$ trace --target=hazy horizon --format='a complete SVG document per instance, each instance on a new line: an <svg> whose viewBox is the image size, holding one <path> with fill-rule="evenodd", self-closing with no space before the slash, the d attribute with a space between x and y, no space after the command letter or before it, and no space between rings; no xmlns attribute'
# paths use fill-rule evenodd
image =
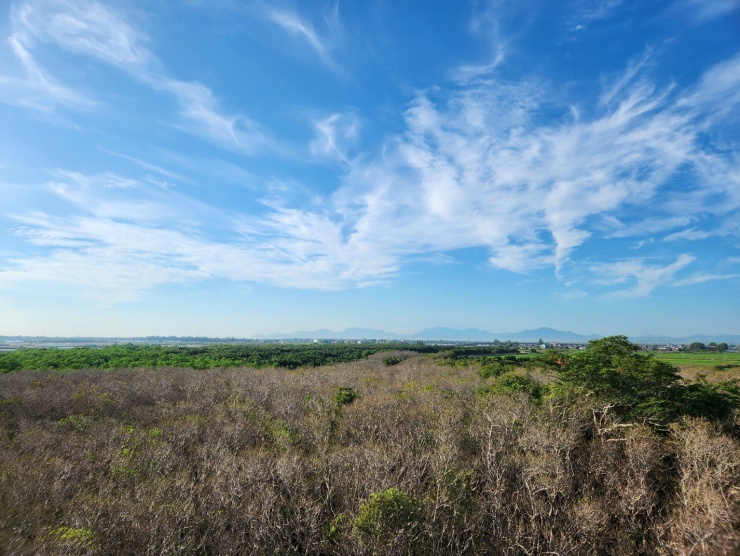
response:
<svg viewBox="0 0 740 556"><path fill-rule="evenodd" d="M470 329L460 329L438 326L407 333L399 333L392 330L372 329L352 327L341 330L320 329L285 332L276 331L272 333L247 336L183 336L162 334L156 335L103 336L99 335L86 336L0 335L0 339L17 338L29 338L53 344L57 341L66 342L86 341L134 340L138 341L152 339L155 343L164 339L190 340L223 341L298 341L302 340L347 341L361 340L370 341L421 341L488 342L499 341L536 342L541 341L585 344L591 340L606 337L602 335L568 330L567 331L544 327L527 330L513 331ZM718 334L691 334L683 336L658 335L646 336L623 334L633 342L679 343L696 342L725 342L731 345L740 345L740 334L716 333Z"/></svg>

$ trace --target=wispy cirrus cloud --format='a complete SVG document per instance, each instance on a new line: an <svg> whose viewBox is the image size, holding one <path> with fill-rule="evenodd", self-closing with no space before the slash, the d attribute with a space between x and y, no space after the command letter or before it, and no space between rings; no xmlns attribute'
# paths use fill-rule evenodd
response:
<svg viewBox="0 0 740 556"><path fill-rule="evenodd" d="M349 112L345 113L336 113L314 121L315 137L310 144L311 153L315 156L337 159L344 163L348 163L348 156L347 149L357 141L359 135L360 121L356 114Z"/></svg>
<svg viewBox="0 0 740 556"><path fill-rule="evenodd" d="M707 21L727 14L740 8L740 2L737 0L715 0L711 1L697 0L676 0L668 9L668 13L674 17L683 19L686 18L691 18L698 23L703 23Z"/></svg>
<svg viewBox="0 0 740 556"><path fill-rule="evenodd" d="M394 257L377 256L370 264L362 264L356 257L363 254L361 245L347 245L342 242L341 224L321 214L306 215L291 209L276 209L267 218L251 219L237 213L227 214L186 196L144 181L109 173L90 175L58 169L46 187L49 192L70 205L67 215L52 215L39 211L13 216L15 234L44 251L44 255L13 258L0 271L0 290L20 290L42 283L56 283L100 301L117 302L140 298L145 292L161 285L196 282L213 278L267 283L279 286L319 290L335 290L348 286L374 283L397 267ZM379 254L371 249L366 254L371 256Z"/></svg>
<svg viewBox="0 0 740 556"><path fill-rule="evenodd" d="M333 63L328 53L328 49L319 37L313 27L301 20L297 14L292 12L275 10L268 11L268 16L271 21L281 27L290 34L296 35L307 42L319 55L324 60Z"/></svg>
<svg viewBox="0 0 740 556"><path fill-rule="evenodd" d="M88 109L94 107L96 103L84 93L65 86L39 66L21 39L16 36L11 36L6 39L9 46L23 70L23 75L0 75L0 100L9 104L14 104L50 113L58 104L78 109Z"/></svg>
<svg viewBox="0 0 740 556"><path fill-rule="evenodd" d="M208 87L200 83L180 80L170 77L161 62L149 47L149 37L129 21L123 12L97 1L85 2L78 0L27 0L12 7L10 35L7 39L18 62L24 71L26 77L0 76L0 81L10 86L11 90L8 95L0 95L3 100L41 109L49 110L60 104L81 108L96 105L85 90L85 84L64 85L47 70L36 51L39 46L51 46L72 55L92 58L117 69L154 90L171 94L177 102L182 122L177 127L226 147L249 153L274 144L264 129L246 116L227 114L220 109L216 97Z"/></svg>
<svg viewBox="0 0 740 556"><path fill-rule="evenodd" d="M302 42L310 47L323 63L334 72L342 73L344 70L334 57L335 44L342 35L342 27L339 12L339 5L337 1L329 10L324 12L321 22L325 32L318 32L314 24L305 19L296 11L283 6L279 7L269 5L262 7L264 17L290 35L295 37Z"/></svg>
<svg viewBox="0 0 740 556"><path fill-rule="evenodd" d="M658 234L669 231L688 226L692 223L692 217L689 215L674 215L661 218L650 217L642 219L638 222L623 222L616 218L607 215L604 219L605 238L609 239L613 238L640 237L652 234Z"/></svg>
<svg viewBox="0 0 740 556"><path fill-rule="evenodd" d="M280 150L265 128L246 116L226 114L218 109L218 102L213 93L209 88L199 83L181 81L165 78L151 77L146 80L154 88L172 93L177 100L180 107L180 113L188 123L180 126L186 130L208 138L223 146L250 154L266 148Z"/></svg>
<svg viewBox="0 0 740 556"><path fill-rule="evenodd" d="M45 283L54 283L82 292L95 299L117 302L138 298L143 292L162 284L192 281L207 278L208 274L181 255L181 250L198 248L199 243L191 238L189 234L102 217L83 216L70 218L53 217L46 214L35 214L20 218L17 232L34 245L52 250L46 257L11 260L9 265L0 271L0 282L5 290L22 289Z"/></svg>
<svg viewBox="0 0 740 556"><path fill-rule="evenodd" d="M13 11L13 35L26 45L31 47L35 42L52 43L69 52L95 57L112 65L127 69L133 73L147 70L158 63L145 45L147 38L126 20L124 15L113 8L97 2L80 2L76 0L38 0L17 4Z"/></svg>
<svg viewBox="0 0 740 556"><path fill-rule="evenodd" d="M733 84L738 80L734 59L711 70L714 78L701 81L696 87L682 91L654 86L632 63L617 86L608 88L592 118L541 123L537 117L543 104L544 92L523 85L507 86L482 79L439 101L422 93L406 112L407 132L386 145L382 159L352 163L344 187L333 195L328 215L345 223L344 244L364 242L385 253L392 253L397 267L408 254L434 250L445 251L483 245L492 252L489 261L493 267L520 273L551 266L558 274L566 273L570 256L594 234L602 234L606 239L633 236L631 230L663 234L690 225L707 227L706 217L720 213L727 223L738 209L730 202L738 192L731 178L737 166L731 153L721 153L705 142L704 130L716 124L716 112L738 104ZM634 292L645 295L664 282L662 278L691 263L687 254L662 273L643 263L617 266L640 280ZM680 194L671 194L678 172L692 172L691 182L682 181ZM312 213L298 210L292 217L310 227ZM610 218L615 225L605 231L598 222ZM728 171L713 175L711 168L724 168ZM629 217L628 225L619 220Z"/></svg>
<svg viewBox="0 0 740 556"><path fill-rule="evenodd" d="M721 274L701 273L675 282L673 286L687 286L705 283L707 282L719 280L726 280L740 278L740 274Z"/></svg>
<svg viewBox="0 0 740 556"><path fill-rule="evenodd" d="M140 282L129 272L110 282L127 294L168 281L200 280L215 277L310 289L341 289L391 280L411 259L429 253L453 254L460 249L485 248L492 269L523 273L549 268L566 280L575 273L581 291L591 280L621 296L647 296L657 288L693 279L679 276L691 267L695 276L720 274L699 266L702 256L684 253L668 260L647 254L640 258L624 258L606 248L597 257L574 265L571 259L595 236L604 241L629 236L627 228L653 230L661 244L665 234L738 221L735 154L713 146L706 132L733 125L733 119L716 116L738 107L737 85L740 80L738 57L713 67L695 86L682 90L660 87L630 65L616 90L607 88L608 103L596 99L575 119L568 104L551 103L546 85L477 79L446 92L420 92L404 112L405 132L387 138L379 154L348 157L337 138L351 128L352 120L336 114L317 121L314 154L339 157L345 169L341 188L305 207L296 209L286 202L271 204L262 216L246 216L236 209L223 220L219 238L198 227L183 228L170 214L181 206L199 212L190 222L202 220L209 207L199 207L160 188L145 189L143 184L114 188L125 182L102 175L84 177L70 172L56 176L48 189L77 207L70 216L20 215L18 233L51 253L17 259L0 273L0 282L20 284L33 279L53 280L57 274L72 282L83 261L95 268L98 257L105 257L108 269L143 267ZM93 195L101 190L115 190L122 208L116 210ZM157 214L161 207L162 218L148 220L139 214ZM135 201L126 206L128 190L137 192ZM728 233L740 233L728 223Z"/></svg>
<svg viewBox="0 0 740 556"><path fill-rule="evenodd" d="M417 186L404 188L414 194L407 200L393 189L397 204L408 202L407 213L428 222L430 228L447 238L445 242L428 238L429 244L452 242L459 246L486 245L492 250L491 263L498 268L521 271L554 264L559 270L566 263L571 252L586 240L593 231L585 225L589 218L647 201L681 165L691 163L701 152L696 140L701 125L694 120L700 116L677 109L678 100L641 82L621 86L621 91L610 91L611 100L601 115L591 120L538 126L534 118L542 101L539 93L524 87L503 87L484 80L450 98L445 105L437 106L424 95L407 112L408 131L398 144L399 164L412 171ZM676 227L683 220L673 220L663 224Z"/></svg>
<svg viewBox="0 0 740 556"><path fill-rule="evenodd" d="M469 26L471 33L485 41L489 46L489 57L482 62L462 64L452 72L452 79L463 82L487 76L506 60L507 43L500 20L504 11L500 2L493 1L480 7L475 8Z"/></svg>
<svg viewBox="0 0 740 556"><path fill-rule="evenodd" d="M585 28L591 23L609 17L621 5L623 0L576 0L571 3L569 14L569 23L578 30Z"/></svg>
<svg viewBox="0 0 740 556"><path fill-rule="evenodd" d="M614 262L594 265L590 269L593 274L598 277L598 283L605 285L633 285L625 289L618 289L609 295L617 297L643 297L648 295L656 288L672 281L675 275L697 259L690 254L681 254L674 262L666 265L651 264L644 259L637 258ZM685 280L674 283L674 285L686 284L691 282Z"/></svg>

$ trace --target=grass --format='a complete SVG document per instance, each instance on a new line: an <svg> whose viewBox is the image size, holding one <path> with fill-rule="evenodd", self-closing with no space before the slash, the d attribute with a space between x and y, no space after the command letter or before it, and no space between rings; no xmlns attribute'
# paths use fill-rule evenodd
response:
<svg viewBox="0 0 740 556"><path fill-rule="evenodd" d="M650 353L660 360L668 362L675 365L704 365L708 366L721 365L731 365L740 367L740 353L711 353L659 352L655 351Z"/></svg>

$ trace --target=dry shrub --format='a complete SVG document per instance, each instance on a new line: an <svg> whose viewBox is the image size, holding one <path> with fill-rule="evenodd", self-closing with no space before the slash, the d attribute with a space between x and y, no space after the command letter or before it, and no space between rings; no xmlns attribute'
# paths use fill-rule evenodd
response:
<svg viewBox="0 0 740 556"><path fill-rule="evenodd" d="M677 470L676 499L663 531L665 553L682 554L736 554L740 547L740 447L737 442L722 433L710 423L696 419L686 419L672 427L672 437L675 445Z"/></svg>
<svg viewBox="0 0 740 556"><path fill-rule="evenodd" d="M476 396L481 380L474 370L438 366L418 355L387 367L379 354L366 361L317 369L295 370L213 369L207 370L153 369L43 373L19 372L0 376L0 553L15 554L515 554L731 554L738 546L738 443L704 421L687 420L662 437L640 426L626 426L576 406L560 407L551 402L536 403L525 395ZM337 404L339 388L362 395L349 404ZM404 510L403 520L394 513L396 505Z"/></svg>

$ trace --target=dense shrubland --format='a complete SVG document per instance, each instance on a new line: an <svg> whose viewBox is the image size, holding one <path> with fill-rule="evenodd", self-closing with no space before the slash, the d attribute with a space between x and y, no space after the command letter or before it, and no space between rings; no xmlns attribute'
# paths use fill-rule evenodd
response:
<svg viewBox="0 0 740 556"><path fill-rule="evenodd" d="M15 554L693 554L734 554L740 546L740 447L736 430L737 400L733 384L694 386L681 380L673 368L655 367L651 359L636 354L622 338L611 338L576 356L552 355L546 362L520 365L502 358L473 365L442 365L421 354L387 365L383 358L400 356L379 353L365 360L328 367L293 370L230 368L199 370L174 368L15 372L0 376L0 553ZM690 394L703 401L687 407Z"/></svg>
<svg viewBox="0 0 740 556"><path fill-rule="evenodd" d="M281 344L271 343L267 344L210 344L202 346L175 346L132 344L121 344L102 347L50 348L23 348L8 352L0 352L0 373L22 370L79 369L105 369L151 367L174 367L202 369L220 367L248 366L255 368L270 367L292 369L303 367L314 367L355 361L379 352L393 352L386 358L388 363L402 361L408 352L434 354L438 353L446 358L467 361L475 354L488 354L519 353L516 349L504 346L483 348L466 346L452 348L443 346L419 343L379 343L357 344L331 343L293 343Z"/></svg>
<svg viewBox="0 0 740 556"><path fill-rule="evenodd" d="M365 358L380 351L399 348L413 349L430 353L440 351L440 347L409 344L317 344L213 344L196 347L130 344L115 345L103 347L79 347L70 349L50 348L24 348L0 354L0 373L21 370L76 369L102 369L152 367L176 367L204 369L218 367L248 366L256 368L275 367L294 369L301 367L313 367L353 361Z"/></svg>

